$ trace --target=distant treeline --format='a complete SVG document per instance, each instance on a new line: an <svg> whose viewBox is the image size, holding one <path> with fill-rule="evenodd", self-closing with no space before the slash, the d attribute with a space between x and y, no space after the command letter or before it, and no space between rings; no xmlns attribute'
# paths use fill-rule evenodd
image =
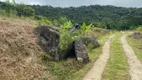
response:
<svg viewBox="0 0 142 80"><path fill-rule="evenodd" d="M61 17L68 17L66 18L70 20L74 23L77 23L82 24L84 22L88 24L92 23L95 27L99 27L108 29L119 30L125 30L134 29L138 27L140 25L142 25L142 8L127 8L121 7L109 6L92 5L88 6L74 7L63 8L57 7L48 6L32 5L34 6L30 6L35 10L35 14L38 15L46 16L49 19L53 21L55 20L59 21Z"/></svg>
<svg viewBox="0 0 142 80"><path fill-rule="evenodd" d="M29 6L22 4L18 4L14 2L16 1L13 0L13 2L11 2L8 0L5 2L0 2L0 14L2 15L11 16L15 15L21 17L22 16L27 17L34 16L35 12L35 10Z"/></svg>
<svg viewBox="0 0 142 80"><path fill-rule="evenodd" d="M101 28L109 29L114 30L126 30L135 29L139 26L142 25L142 8L132 8L118 7L107 5L109 6L92 5L88 6L74 7L63 8L57 7L48 6L32 5L16 4L15 2L9 3L11 2L0 2L0 13L1 15L2 11L8 14L12 13L15 14L17 15L15 16L22 16L29 17L31 16L35 18L33 19L39 20L42 22L50 24L52 24L58 27L66 21L71 20L73 24L79 24L81 25L84 21L87 25L88 24L92 23L93 25L93 26Z"/></svg>

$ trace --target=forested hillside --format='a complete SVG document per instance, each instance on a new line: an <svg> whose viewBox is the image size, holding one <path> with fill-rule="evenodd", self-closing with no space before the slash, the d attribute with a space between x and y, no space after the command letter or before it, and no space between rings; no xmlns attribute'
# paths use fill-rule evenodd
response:
<svg viewBox="0 0 142 80"><path fill-rule="evenodd" d="M73 24L78 24L82 25L83 22L87 23L85 24L90 24L92 23L94 27L105 28L103 29L120 30L126 30L135 29L140 26L142 25L142 8L133 8L117 7L108 5L106 6L95 5L76 7L67 7L65 8L48 6L32 5L17 4L14 2L11 3L7 2L6 3L0 2L0 8L1 6L0 12L9 16L12 14L16 14L16 16L22 17L20 16L28 17L32 17L37 20L40 20L40 24L42 23L51 24L57 27L59 27L65 22L69 20L71 20Z"/></svg>
<svg viewBox="0 0 142 80"><path fill-rule="evenodd" d="M74 7L62 8L58 7L44 6L37 5L33 5L32 7L35 11L36 15L40 15L45 16L49 19L56 22L56 20L60 21L60 18L63 17L68 17L66 18L70 20L74 23L78 23L81 24L82 22L86 22L88 24L93 23L95 27L100 27L110 29L125 30L131 29L135 29L138 25L142 25L142 8L127 8L121 7L109 6L92 5L88 6Z"/></svg>

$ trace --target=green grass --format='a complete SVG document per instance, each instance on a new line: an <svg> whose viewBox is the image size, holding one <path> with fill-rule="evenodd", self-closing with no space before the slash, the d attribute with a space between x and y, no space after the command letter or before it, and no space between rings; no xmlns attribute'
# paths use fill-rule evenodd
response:
<svg viewBox="0 0 142 80"><path fill-rule="evenodd" d="M111 47L110 50L110 57L107 64L103 74L102 76L102 80L130 80L130 77L128 71L128 67L127 60L124 53L120 40L120 39L122 35L123 34L118 33L112 40L111 46L109 47Z"/></svg>
<svg viewBox="0 0 142 80"><path fill-rule="evenodd" d="M65 61L55 62L49 61L46 63L47 67L47 70L51 72L53 75L55 79L56 80L82 80L83 77L87 72L93 65L94 62L99 56L102 52L102 47L107 39L108 39L109 36L113 34L108 34L108 35L100 37L99 40L98 40L101 46L98 48L92 50L88 52L88 54L91 60L88 64L81 63L76 61L76 59L69 59Z"/></svg>
<svg viewBox="0 0 142 80"><path fill-rule="evenodd" d="M142 62L142 39L134 39L131 37L127 37L127 40L129 44L133 49L135 53L141 62Z"/></svg>
<svg viewBox="0 0 142 80"><path fill-rule="evenodd" d="M81 69L75 73L76 77L75 75L74 79L71 80L82 80L84 76L88 71L89 70L91 69L94 63L99 57L99 56L102 52L102 47L108 38L113 34L115 33L110 33L110 34L100 37L99 37L98 41L100 45L101 46L95 49L91 49L93 50L88 49L88 54L89 56L91 61L89 61L91 62L87 64Z"/></svg>

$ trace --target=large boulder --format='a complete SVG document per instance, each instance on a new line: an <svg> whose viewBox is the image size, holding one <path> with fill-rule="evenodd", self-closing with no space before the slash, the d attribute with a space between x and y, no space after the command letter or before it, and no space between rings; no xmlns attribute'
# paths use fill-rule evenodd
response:
<svg viewBox="0 0 142 80"><path fill-rule="evenodd" d="M38 36L39 40L39 42L38 40L40 46L41 46L44 51L46 51L47 54L50 55L47 59L52 60L59 61L57 60L66 59L67 57L74 56L75 56L74 50L73 43L68 45L68 48L65 50L61 50L59 47L59 41L60 37L59 33L59 29L53 28L55 27L47 26L42 26L35 28L34 33L35 34Z"/></svg>
<svg viewBox="0 0 142 80"><path fill-rule="evenodd" d="M61 50L59 44L60 36L59 31L60 30L50 26L41 26L36 28L35 27L34 33L38 36L39 40L39 42L38 40L39 44L44 51L46 51L46 53L50 56L46 59L52 60L56 60L55 61L66 59L70 57L76 57L78 61L83 62L87 62L89 61L89 57L86 49L86 46L90 46L91 44L91 48L95 48L99 46L99 45L95 37L84 37L78 40L77 40L70 44L68 44L68 46L66 50Z"/></svg>
<svg viewBox="0 0 142 80"><path fill-rule="evenodd" d="M82 40L81 39L76 41L75 42L74 44L75 48L75 52L77 60L81 62L88 62L89 61L89 57L87 52L86 49L85 45L84 45Z"/></svg>
<svg viewBox="0 0 142 80"><path fill-rule="evenodd" d="M92 49L96 48L100 46L96 38L97 37L84 37L80 40L82 40L84 45Z"/></svg>
<svg viewBox="0 0 142 80"><path fill-rule="evenodd" d="M34 33L38 36L39 40L39 44L43 49L44 50L53 58L51 59L55 59L58 60L59 59L58 50L59 39L60 35L59 34L59 30L50 26L41 26L36 28L35 27Z"/></svg>

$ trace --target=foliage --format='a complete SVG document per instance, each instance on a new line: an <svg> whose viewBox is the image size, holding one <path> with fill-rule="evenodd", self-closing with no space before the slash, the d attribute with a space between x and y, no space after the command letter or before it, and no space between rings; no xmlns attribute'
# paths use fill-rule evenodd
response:
<svg viewBox="0 0 142 80"><path fill-rule="evenodd" d="M51 25L52 23L50 20L43 16L35 16L34 18L38 21L38 25Z"/></svg>
<svg viewBox="0 0 142 80"><path fill-rule="evenodd" d="M142 26L138 26L140 27L136 28L137 31L142 31Z"/></svg>
<svg viewBox="0 0 142 80"><path fill-rule="evenodd" d="M72 43L74 39L73 38L71 35L71 34L72 33L67 30L73 26L71 21L68 21L66 22L61 26L60 33L60 41L59 46L60 44L60 49L63 50L67 49L69 43L70 45L71 41Z"/></svg>
<svg viewBox="0 0 142 80"><path fill-rule="evenodd" d="M38 15L42 15L47 17L48 19L60 21L61 16L63 16L72 21L73 24L78 23L78 24L82 24L82 22L86 22L84 23L89 24L91 23L96 27L108 29L115 30L125 30L134 29L138 27L138 25L142 25L142 8L127 8L121 7L109 6L92 5L88 6L74 7L63 8L47 6L33 5L32 8L35 9L35 14Z"/></svg>
<svg viewBox="0 0 142 80"><path fill-rule="evenodd" d="M18 4L13 0L13 1L11 4L9 0L7 0L7 2L6 3L2 2L0 2L0 7L3 11L4 9L7 16L10 16L14 14L18 16L22 16L27 17L38 15L36 16L42 16L46 17L49 21L52 21L53 25L57 26L58 27L64 24L66 21L71 20L73 24L75 24L77 23L81 25L83 21L84 22L87 24L93 23L92 24L93 26L106 29L117 30L128 30L135 29L140 25L142 25L142 8L130 8L118 7L107 5L108 6L92 5L88 6L72 7L64 8L48 6L32 5L28 5Z"/></svg>
<svg viewBox="0 0 142 80"><path fill-rule="evenodd" d="M73 32L70 32L69 29L73 27L73 25L71 21L68 21L66 22L62 25L61 24L60 37L60 49L64 50L68 48L68 45L72 44L72 42L80 38L85 35L86 32L91 28L92 24L91 24L87 26L84 22L83 25L80 27L82 28Z"/></svg>
<svg viewBox="0 0 142 80"><path fill-rule="evenodd" d="M14 14L21 17L22 16L28 17L33 16L34 16L35 12L33 8L29 6L22 4L16 4L15 0L11 1L13 2L11 4L9 0L5 1L7 2L0 2L0 5L2 6L0 6L2 10L4 10L6 12L7 16L11 16L9 15Z"/></svg>
<svg viewBox="0 0 142 80"><path fill-rule="evenodd" d="M107 34L108 35L98 36L101 38L98 40L101 45L101 47L91 50L88 51L88 54L91 60L88 64L84 64L77 61L75 60L77 59L68 59L65 61L56 62L48 61L47 64L47 70L49 71L54 75L55 79L56 80L82 80L83 77L88 70L92 67L95 60L98 59L99 56L102 52L102 47L107 39L109 38L110 34L109 35Z"/></svg>
<svg viewBox="0 0 142 80"><path fill-rule="evenodd" d="M87 26L86 23L83 22L83 25L81 27L81 33L84 34L85 34L85 32L89 30L91 28L92 24L91 24Z"/></svg>
<svg viewBox="0 0 142 80"><path fill-rule="evenodd" d="M58 21L60 25L62 25L67 21L69 20L65 17L60 17Z"/></svg>
<svg viewBox="0 0 142 80"><path fill-rule="evenodd" d="M17 16L23 16L27 17L34 16L34 12L35 12L33 8L32 10L32 8L27 6L23 4L19 4L16 6Z"/></svg>

